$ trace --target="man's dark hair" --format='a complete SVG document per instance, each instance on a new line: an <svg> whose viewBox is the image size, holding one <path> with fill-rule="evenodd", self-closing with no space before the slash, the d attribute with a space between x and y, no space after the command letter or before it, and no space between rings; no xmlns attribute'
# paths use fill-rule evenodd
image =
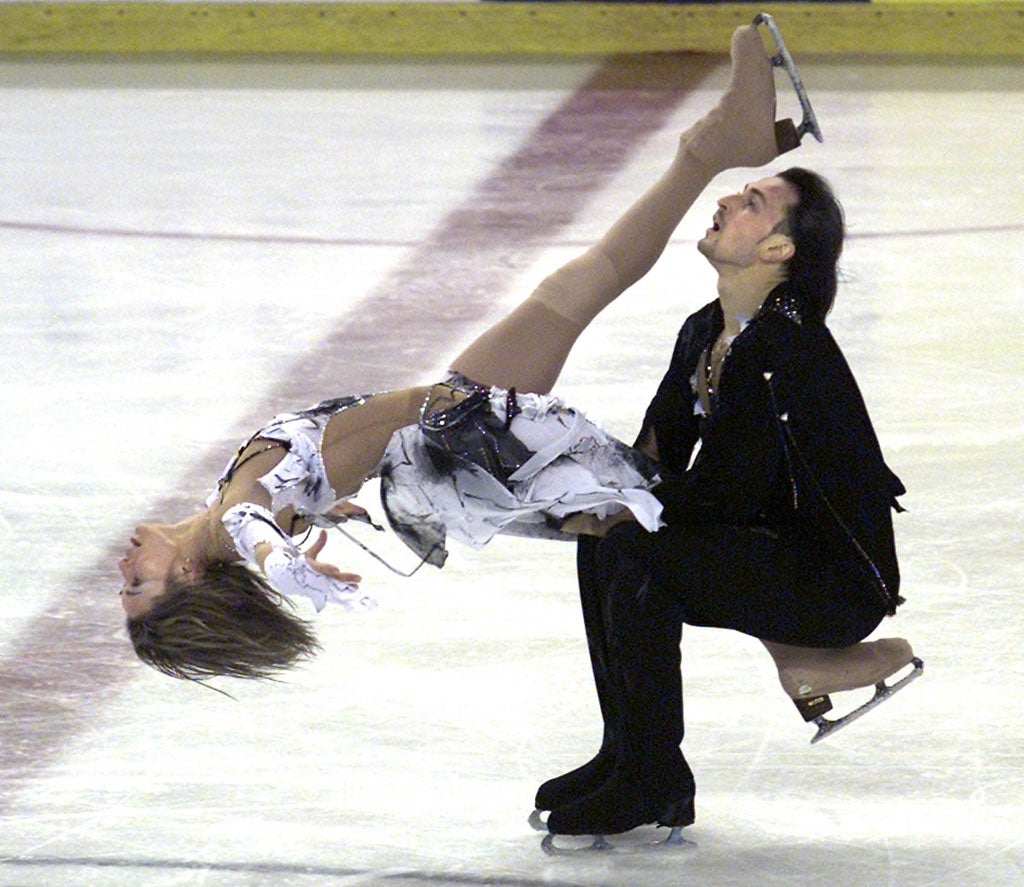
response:
<svg viewBox="0 0 1024 887"><path fill-rule="evenodd" d="M838 263L843 247L845 231L844 213L829 183L821 175L802 168L794 167L779 173L779 177L794 187L798 195L798 202L792 207L779 229L791 238L795 247L794 256L787 262L787 278L790 289L811 316L822 322L832 308L838 285Z"/></svg>

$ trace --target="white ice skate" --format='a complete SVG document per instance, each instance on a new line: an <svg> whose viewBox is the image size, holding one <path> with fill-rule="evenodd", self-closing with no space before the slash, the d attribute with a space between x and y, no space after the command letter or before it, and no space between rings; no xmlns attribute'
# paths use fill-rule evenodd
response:
<svg viewBox="0 0 1024 887"><path fill-rule="evenodd" d="M752 22L756 26L764 26L771 36L776 48L776 54L770 58L774 66L785 68L799 100L803 114L802 120L796 130L799 138L809 132L820 142L823 142L823 136L796 65L785 44L773 17L766 13L759 13Z"/></svg>
<svg viewBox="0 0 1024 887"><path fill-rule="evenodd" d="M891 638L870 642L863 642L841 649L803 648L762 641L775 662L783 689L792 700L805 721L814 723L818 729L810 743L817 743L858 719L898 692L923 673L923 662L915 656L908 641L900 638ZM842 717L830 719L823 716L833 709L830 694L874 686L875 693L872 698ZM885 682L906 668L911 669L891 685Z"/></svg>

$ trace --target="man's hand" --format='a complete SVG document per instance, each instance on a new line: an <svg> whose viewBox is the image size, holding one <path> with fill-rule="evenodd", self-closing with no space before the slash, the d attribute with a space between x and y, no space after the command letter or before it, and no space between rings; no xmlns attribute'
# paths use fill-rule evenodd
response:
<svg viewBox="0 0 1024 887"><path fill-rule="evenodd" d="M588 535L602 537L614 526L624 521L636 521L633 513L627 507L604 518L599 518L593 514L585 513L577 513L563 521L560 530L565 533L575 535Z"/></svg>

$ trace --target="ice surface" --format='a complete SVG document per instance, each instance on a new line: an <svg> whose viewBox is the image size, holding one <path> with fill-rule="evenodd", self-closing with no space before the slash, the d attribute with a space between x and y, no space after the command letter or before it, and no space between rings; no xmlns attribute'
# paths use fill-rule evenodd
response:
<svg viewBox="0 0 1024 887"><path fill-rule="evenodd" d="M782 693L759 643L732 633L687 629L683 644L688 756L698 777L696 848L647 856L545 857L526 821L537 783L591 756L600 731L576 597L571 546L505 538L478 553L455 549L446 568L401 581L337 538L327 554L363 575L382 606L367 616L327 611L316 621L326 652L276 685L216 684L234 698L171 681L135 663L122 630L115 562L136 521L189 514L241 436L273 412L334 395L432 379L466 340L526 293L542 274L587 244L663 167L681 128L715 99L725 68L673 99L634 86L596 110L581 90L598 63L0 63L0 348L4 451L0 474L0 885L742 885L776 887L826 883L915 887L1024 884L1024 756L1021 751L1024 423L1020 308L1024 302L1024 73L1019 66L806 60L800 65L826 137L778 163L808 165L829 175L844 201L850 228L844 283L830 324L856 370L890 462L909 488L898 525L907 606L878 633L907 636L926 663L926 676L877 711L819 747ZM630 437L666 363L679 321L714 295L714 280L692 248L721 194L758 174L724 174L681 227L658 268L586 332L557 390L622 437ZM382 553L411 565L394 539L365 535Z"/></svg>

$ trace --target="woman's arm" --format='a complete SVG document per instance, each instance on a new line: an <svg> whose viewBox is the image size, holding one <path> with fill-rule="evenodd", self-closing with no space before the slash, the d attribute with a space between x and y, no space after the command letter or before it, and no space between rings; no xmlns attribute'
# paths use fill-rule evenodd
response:
<svg viewBox="0 0 1024 887"><path fill-rule="evenodd" d="M319 612L328 603L339 604L349 609L356 607L368 609L376 605L373 599L360 593L358 587L360 576L341 572L336 566L318 561L316 557L326 544L326 533L322 532L309 553L304 555L274 520L272 515L265 508L249 503L242 503L233 506L224 513L222 521L240 556L251 566L260 570L275 589L286 596L300 595L310 598Z"/></svg>

